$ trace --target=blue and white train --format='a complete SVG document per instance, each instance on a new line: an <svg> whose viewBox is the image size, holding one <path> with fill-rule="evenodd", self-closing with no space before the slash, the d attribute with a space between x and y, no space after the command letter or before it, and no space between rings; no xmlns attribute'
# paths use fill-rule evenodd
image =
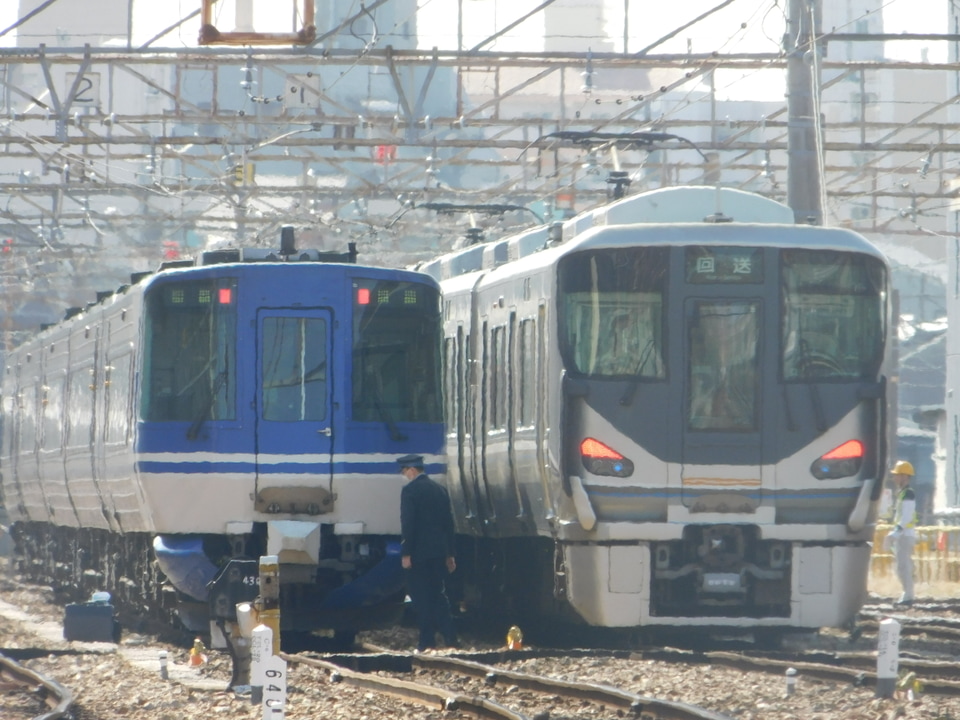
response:
<svg viewBox="0 0 960 720"><path fill-rule="evenodd" d="M849 230L795 225L791 209L770 199L731 189L688 186L635 195L554 225L471 246L422 266L442 284L444 313L448 480L464 545L460 553L468 604L510 608L528 621L560 617L593 627L707 626L782 629L845 625L855 616L866 595L871 534L885 466L890 332L890 276L885 258L869 241Z"/></svg>
<svg viewBox="0 0 960 720"><path fill-rule="evenodd" d="M292 234L285 234L280 251L231 249L204 253L198 260L168 263L157 272L133 277L130 284L67 317L6 354L3 371L2 494L25 569L33 576L86 597L97 589L134 608L176 610L188 629L204 630L208 620L233 616L235 603L256 596L259 557L278 556L282 630L351 632L403 603L403 580L399 557L399 495L403 480L394 461L399 454L423 453L431 471L444 470L439 347L441 331L439 285L423 273L357 265L355 248L344 254L294 250Z"/></svg>

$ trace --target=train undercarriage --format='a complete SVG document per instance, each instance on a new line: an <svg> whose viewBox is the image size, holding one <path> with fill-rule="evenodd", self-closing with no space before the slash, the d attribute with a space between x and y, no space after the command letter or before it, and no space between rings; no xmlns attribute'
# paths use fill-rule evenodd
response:
<svg viewBox="0 0 960 720"><path fill-rule="evenodd" d="M81 529L31 522L17 522L12 528L17 569L29 581L50 586L61 602L87 602L95 592L108 591L124 628L138 631L148 628L181 631L190 635L214 633L211 625L236 619L236 603L255 601L258 594L259 559L264 553L261 533L238 536L155 536L145 533L117 534L101 530ZM404 612L403 576L399 556L399 544L387 538L335 538L330 534L322 561L316 566L280 564L280 630L291 637L314 633L351 640L358 629L397 622Z"/></svg>
<svg viewBox="0 0 960 720"><path fill-rule="evenodd" d="M549 538L462 539L464 576L451 595L474 614L506 626L515 623L554 631L561 625L628 631L673 627L702 628L806 630L845 626L855 615L864 600L870 549L865 543L762 539L759 526L723 524L686 526L681 539L660 541L592 543L555 541Z"/></svg>

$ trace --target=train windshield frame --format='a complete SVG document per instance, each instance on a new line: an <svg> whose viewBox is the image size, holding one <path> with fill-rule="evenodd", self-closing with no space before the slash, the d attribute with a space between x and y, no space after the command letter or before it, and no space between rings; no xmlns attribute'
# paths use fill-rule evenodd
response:
<svg viewBox="0 0 960 720"><path fill-rule="evenodd" d="M353 367L352 420L364 422L384 422L389 426L401 422L439 423L443 421L441 355L435 349L440 346L442 335L440 290L425 283L369 278L355 278L353 284L353 306L352 361Z"/></svg>
<svg viewBox="0 0 960 720"><path fill-rule="evenodd" d="M785 382L804 382L829 380L844 381L874 380L881 366L886 332L886 270L879 259L863 254L830 250L786 249L781 252L781 375Z"/></svg>
<svg viewBox="0 0 960 720"><path fill-rule="evenodd" d="M145 345L143 367L141 418L146 421L174 422L179 421L198 423L207 420L236 420L237 277L158 281L145 292Z"/></svg>
<svg viewBox="0 0 960 720"><path fill-rule="evenodd" d="M667 376L665 357L665 314L668 249L663 247L634 247L590 250L574 253L560 260L558 271L559 320L561 353L567 368L574 372L591 377L630 377L648 380L665 380Z"/></svg>

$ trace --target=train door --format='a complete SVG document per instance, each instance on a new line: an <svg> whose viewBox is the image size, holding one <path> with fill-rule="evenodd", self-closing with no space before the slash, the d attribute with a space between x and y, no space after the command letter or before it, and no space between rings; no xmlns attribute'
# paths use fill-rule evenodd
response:
<svg viewBox="0 0 960 720"><path fill-rule="evenodd" d="M507 448L507 465L506 470L516 503L515 518L524 518L525 510L520 485L517 460L517 433L519 406L519 392L522 379L518 366L519 340L517 336L517 319L516 312L512 311L509 316L509 323L506 329L507 335L505 339L506 345L503 355L505 367L501 372L503 376L503 399Z"/></svg>
<svg viewBox="0 0 960 720"><path fill-rule="evenodd" d="M261 309L258 313L258 326L256 452L256 508L262 512L321 512L332 508L333 399L332 366L332 313L326 309Z"/></svg>
<svg viewBox="0 0 960 720"><path fill-rule="evenodd" d="M483 420L486 406L483 397L483 387L482 366L484 361L486 344L481 334L472 331L465 335L465 387L466 397L464 415L466 428L465 447L468 457L464 467L467 477L468 492L472 498L475 526L485 531L487 526L485 521L489 515L486 509L486 494L481 486L482 477L484 438ZM482 328L485 334L486 326L485 322ZM476 322L471 327L476 328Z"/></svg>
<svg viewBox="0 0 960 720"><path fill-rule="evenodd" d="M97 373L99 330L99 322L90 326L77 326L72 329L69 341L69 358L67 383L64 462L72 500L81 526L119 530L107 501L108 497L100 485L96 466L95 445L96 392L101 376Z"/></svg>
<svg viewBox="0 0 960 720"><path fill-rule="evenodd" d="M490 523L496 523L497 509L491 489L491 478L495 470L496 459L491 455L495 445L492 429L496 427L498 409L496 404L500 386L504 379L497 372L497 362L503 328L496 327L492 328L485 320L482 324L482 348L478 354L482 361L479 398L480 402L479 413L479 476L478 493L482 499L481 503L485 512L484 521Z"/></svg>
<svg viewBox="0 0 960 720"><path fill-rule="evenodd" d="M682 436L683 440L682 497L684 505L692 512L754 513L762 501L761 452L762 430L760 418L762 302L754 298L727 295L687 299L685 303L685 399Z"/></svg>
<svg viewBox="0 0 960 720"><path fill-rule="evenodd" d="M536 344L535 356L533 364L534 394L532 405L534 415L537 473L543 489L544 507L547 519L551 520L556 516L550 484L550 477L548 471L547 435L549 426L549 414L547 384L546 380L549 368L547 360L546 309L545 304L539 304L535 328Z"/></svg>
<svg viewBox="0 0 960 720"><path fill-rule="evenodd" d="M149 520L143 514L144 503L138 486L129 468L129 459L132 424L133 350L136 337L136 324L126 319L127 311L113 313L103 324L104 334L102 345L102 393L98 416L100 425L97 432L98 456L100 464L99 475L110 486L116 519L125 532L148 529Z"/></svg>
<svg viewBox="0 0 960 720"><path fill-rule="evenodd" d="M67 408L65 403L67 379L68 356L66 339L61 336L45 344L39 420L41 441L39 454L41 479L53 519L58 525L79 526L79 522L65 474L64 457L64 421Z"/></svg>

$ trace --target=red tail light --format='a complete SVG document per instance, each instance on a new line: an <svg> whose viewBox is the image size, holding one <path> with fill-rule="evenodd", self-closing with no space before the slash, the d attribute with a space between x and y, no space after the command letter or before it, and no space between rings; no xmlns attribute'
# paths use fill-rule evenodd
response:
<svg viewBox="0 0 960 720"><path fill-rule="evenodd" d="M810 469L812 475L818 479L835 479L853 476L859 472L865 451L864 444L858 440L849 440L834 448L813 462Z"/></svg>
<svg viewBox="0 0 960 720"><path fill-rule="evenodd" d="M581 460L585 468L592 474L621 477L627 477L633 474L634 467L633 463L618 452L607 445L593 438L586 438L581 442L580 447Z"/></svg>
<svg viewBox="0 0 960 720"><path fill-rule="evenodd" d="M593 438L587 438L582 441L580 448L581 456L588 457L599 459L623 459L622 455L603 443Z"/></svg>
<svg viewBox="0 0 960 720"><path fill-rule="evenodd" d="M835 448L821 457L824 460L834 460L856 458L862 458L864 453L864 448L863 443L858 440L850 440Z"/></svg>

